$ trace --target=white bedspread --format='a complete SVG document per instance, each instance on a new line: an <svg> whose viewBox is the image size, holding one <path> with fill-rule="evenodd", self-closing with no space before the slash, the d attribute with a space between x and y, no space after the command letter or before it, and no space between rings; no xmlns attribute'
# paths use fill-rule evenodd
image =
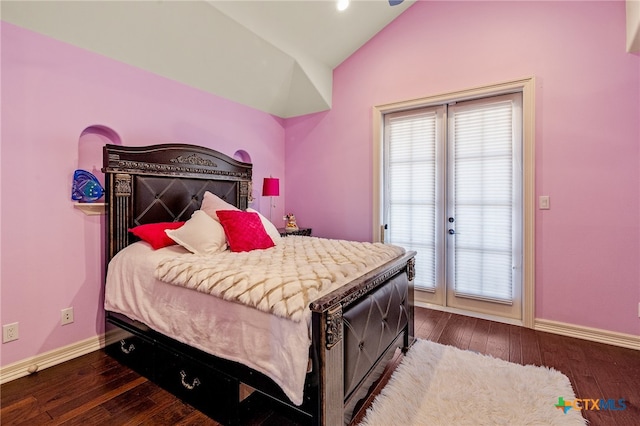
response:
<svg viewBox="0 0 640 426"><path fill-rule="evenodd" d="M311 343L310 328L311 311L304 308L300 321L296 321L239 303L227 301L209 294L161 281L153 277L159 263L184 255L191 256L181 246L172 246L154 251L150 246L143 242L137 242L120 251L109 263L105 291L105 310L121 313L181 342L222 358L242 363L270 377L297 406L302 403L305 377L307 372L309 349ZM361 275L379 265L370 265L355 275ZM284 241L293 240L306 237L289 236ZM380 258L380 265L386 261Z"/></svg>
<svg viewBox="0 0 640 426"><path fill-rule="evenodd" d="M245 304L270 313L296 321L302 320L310 302L396 257L405 251L400 247L379 243L359 242L309 237L291 236L271 249L236 253L227 250L213 255L185 254L161 261L156 270L156 278L166 282L182 286L229 300Z"/></svg>

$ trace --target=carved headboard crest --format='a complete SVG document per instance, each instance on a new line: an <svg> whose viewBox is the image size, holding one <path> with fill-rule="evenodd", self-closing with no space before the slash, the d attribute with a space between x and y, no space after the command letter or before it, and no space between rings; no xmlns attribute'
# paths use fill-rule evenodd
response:
<svg viewBox="0 0 640 426"><path fill-rule="evenodd" d="M172 159L169 161L184 164L189 164L202 165L212 167L218 167L218 165L212 161L201 157L196 154L193 154L186 157L180 156L174 159Z"/></svg>

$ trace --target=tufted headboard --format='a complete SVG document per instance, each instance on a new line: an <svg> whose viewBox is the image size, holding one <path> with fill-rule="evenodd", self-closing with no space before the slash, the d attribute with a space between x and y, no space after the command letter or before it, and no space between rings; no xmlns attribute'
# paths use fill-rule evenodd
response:
<svg viewBox="0 0 640 426"><path fill-rule="evenodd" d="M105 174L107 223L106 230L106 251L107 263L120 250L138 239L128 232L128 228L147 223L181 221L188 220L194 211L199 209L205 192L209 191L237 207L243 210L247 208L251 192L252 164L238 161L226 155L211 149L185 144L163 144L140 147L134 147L114 145L105 145L103 149L103 170Z"/></svg>

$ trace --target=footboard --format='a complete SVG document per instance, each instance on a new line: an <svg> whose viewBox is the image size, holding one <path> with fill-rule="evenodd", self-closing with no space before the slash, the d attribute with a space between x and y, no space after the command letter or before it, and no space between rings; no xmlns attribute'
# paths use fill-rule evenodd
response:
<svg viewBox="0 0 640 426"><path fill-rule="evenodd" d="M319 375L317 424L329 425L347 424L351 421L357 402L368 393L370 387L379 377L397 347L406 350L414 340L413 297L413 283L415 259L415 252L410 252L376 269L346 286L312 303L314 346L317 350Z"/></svg>

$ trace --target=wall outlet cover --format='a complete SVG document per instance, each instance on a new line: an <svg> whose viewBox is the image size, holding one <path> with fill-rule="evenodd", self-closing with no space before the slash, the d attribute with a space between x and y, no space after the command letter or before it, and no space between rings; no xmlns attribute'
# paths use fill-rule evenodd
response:
<svg viewBox="0 0 640 426"><path fill-rule="evenodd" d="M14 323L3 325L3 334L2 343L6 343L12 341L17 340L19 336L18 329L18 322Z"/></svg>
<svg viewBox="0 0 640 426"><path fill-rule="evenodd" d="M74 308L70 307L61 310L61 325L64 325L69 324L74 322L74 316L73 309Z"/></svg>

